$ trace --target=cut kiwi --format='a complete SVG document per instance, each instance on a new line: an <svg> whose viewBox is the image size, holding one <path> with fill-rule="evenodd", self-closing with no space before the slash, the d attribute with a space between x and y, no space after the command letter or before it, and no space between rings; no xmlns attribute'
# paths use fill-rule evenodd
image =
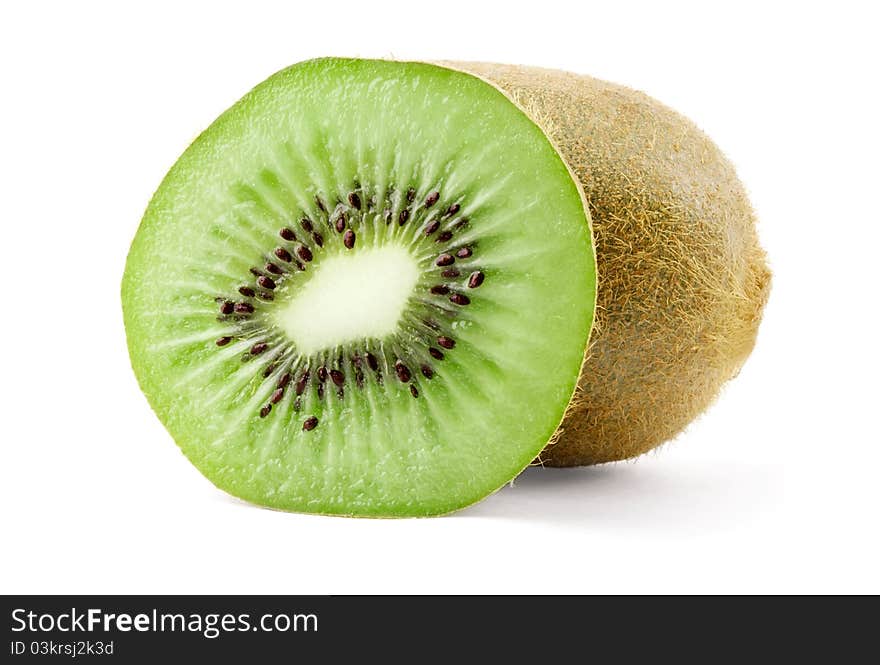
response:
<svg viewBox="0 0 880 665"><path fill-rule="evenodd" d="M257 504L299 512L375 516L418 516L449 512L487 496L527 466L554 434L574 391L592 323L596 284L589 218L579 186L542 130L499 89L472 75L429 64L323 58L299 64L271 76L221 116L180 157L154 195L132 245L122 285L124 316L132 366L152 407L190 461L220 489Z"/></svg>

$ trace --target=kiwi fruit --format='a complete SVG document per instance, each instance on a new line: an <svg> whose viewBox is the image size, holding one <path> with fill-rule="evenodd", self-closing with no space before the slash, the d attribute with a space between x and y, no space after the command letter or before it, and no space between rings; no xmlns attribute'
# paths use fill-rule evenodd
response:
<svg viewBox="0 0 880 665"><path fill-rule="evenodd" d="M439 65L327 58L297 64L270 77L219 117L178 159L155 192L131 245L122 282L123 314L132 366L149 403L188 459L219 488L258 505L309 513L391 517L441 514L471 504L509 482L539 454L558 428L576 388L592 324L596 294L596 270L589 216L579 184L543 129L501 90L479 77Z"/></svg>
<svg viewBox="0 0 880 665"><path fill-rule="evenodd" d="M154 195L131 248L123 281L123 306L132 366L153 408L189 459L220 488L253 502L282 509L331 514L394 516L441 514L474 502L506 483L534 458L549 466L596 464L638 456L675 436L714 400L723 384L738 372L753 346L771 280L747 195L728 159L692 122L643 93L589 77L551 70L484 63L410 63L322 58L293 66L269 78L219 118L179 159Z"/></svg>
<svg viewBox="0 0 880 665"><path fill-rule="evenodd" d="M751 351L770 286L770 273L756 233L756 221L745 191L732 166L715 144L689 120L641 92L589 77L554 70L483 63L449 63L454 68L474 73L505 91L545 130L577 177L587 197L593 226L599 274L596 324L576 394L553 444L544 449L539 462L554 466L586 465L619 460L639 455L673 437L713 402L723 384L737 373Z"/></svg>

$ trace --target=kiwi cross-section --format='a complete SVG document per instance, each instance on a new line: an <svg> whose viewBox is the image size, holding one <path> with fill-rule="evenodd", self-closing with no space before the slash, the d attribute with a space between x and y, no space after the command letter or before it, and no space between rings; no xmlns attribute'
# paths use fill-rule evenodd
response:
<svg viewBox="0 0 880 665"><path fill-rule="evenodd" d="M148 400L183 452L202 473L224 491L258 504L300 512L373 516L414 516L444 513L474 503L508 482L537 456L559 426L576 385L592 323L596 295L595 262L589 219L580 187L543 131L512 101L492 85L472 75L429 64L323 58L299 64L271 76L218 118L178 159L151 200L129 253L121 292L131 363Z"/></svg>

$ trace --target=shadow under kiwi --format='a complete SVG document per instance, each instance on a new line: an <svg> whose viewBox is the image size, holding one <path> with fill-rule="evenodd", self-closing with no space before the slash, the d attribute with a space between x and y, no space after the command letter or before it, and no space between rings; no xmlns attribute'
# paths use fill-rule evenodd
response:
<svg viewBox="0 0 880 665"><path fill-rule="evenodd" d="M731 529L771 511L781 495L779 478L773 469L751 465L725 465L715 468L699 465L677 468L667 464L658 464L649 456L638 460L587 467L562 468L529 467L510 484L485 500L458 513L462 517L496 518L556 524L581 528L592 527L682 534Z"/></svg>

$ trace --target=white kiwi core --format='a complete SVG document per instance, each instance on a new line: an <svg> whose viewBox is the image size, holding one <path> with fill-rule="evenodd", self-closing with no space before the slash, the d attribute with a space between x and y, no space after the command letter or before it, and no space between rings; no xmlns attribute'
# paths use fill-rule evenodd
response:
<svg viewBox="0 0 880 665"><path fill-rule="evenodd" d="M382 338L396 331L401 316L419 278L418 264L406 248L394 245L386 245L327 257L317 264L312 279L295 292L289 301L277 309L276 323L288 336L301 354L308 355L368 338Z"/></svg>

